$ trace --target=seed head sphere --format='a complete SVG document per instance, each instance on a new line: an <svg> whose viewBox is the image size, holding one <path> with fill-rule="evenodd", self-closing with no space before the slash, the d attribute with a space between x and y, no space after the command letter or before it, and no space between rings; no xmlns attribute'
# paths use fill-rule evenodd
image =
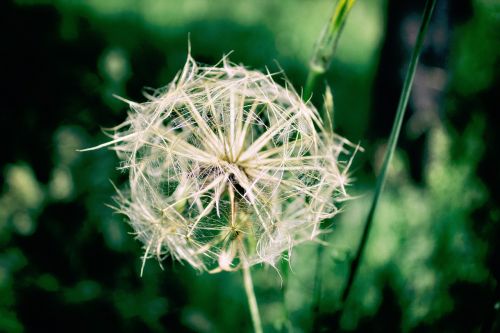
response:
<svg viewBox="0 0 500 333"><path fill-rule="evenodd" d="M117 210L127 216L137 238L143 243L145 251L144 259L154 256L160 260L169 255L198 269L213 272L236 270L242 266L263 263L274 265L284 251L303 241L314 239L323 231L319 224L338 213L338 203L349 198L346 190L352 147L348 141L326 129L313 105L303 101L288 83L282 86L275 82L273 75L252 70L230 63L226 57L216 66L200 65L189 56L187 62L171 83L149 95L144 103L128 102L130 109L126 120L109 132L113 140L97 147L110 146L117 152L122 168L128 170L129 182L126 190L119 191L116 198Z"/></svg>

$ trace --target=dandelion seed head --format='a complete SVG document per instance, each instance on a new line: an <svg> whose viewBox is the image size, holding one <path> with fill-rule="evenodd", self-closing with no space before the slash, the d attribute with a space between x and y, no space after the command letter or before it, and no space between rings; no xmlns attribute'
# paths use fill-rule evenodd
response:
<svg viewBox="0 0 500 333"><path fill-rule="evenodd" d="M128 190L119 192L116 198L117 210L127 216L137 237L144 245L144 259L155 256L160 260L169 255L198 269L214 272L238 269L243 263L251 265L262 263L274 265L284 251L290 250L298 243L316 238L321 232L320 222L336 215L338 203L347 199L348 171L352 145L345 139L325 130L316 109L309 103L304 102L288 83L285 88L274 81L273 75L247 69L229 62L226 57L216 66L200 65L189 56L185 66L170 84L147 95L147 101L143 103L127 102L130 107L127 120L110 131L111 141L98 147L111 146L117 153L121 161L121 168L129 172Z"/></svg>

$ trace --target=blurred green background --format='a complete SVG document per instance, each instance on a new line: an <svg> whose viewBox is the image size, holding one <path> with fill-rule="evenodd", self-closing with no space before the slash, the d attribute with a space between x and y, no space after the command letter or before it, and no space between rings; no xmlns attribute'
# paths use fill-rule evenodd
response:
<svg viewBox="0 0 500 333"><path fill-rule="evenodd" d="M139 277L142 250L126 221L107 207L114 192L110 180L120 185L127 179L115 169L119 163L112 152L105 150L79 154L76 149L93 146L106 140L100 129L118 124L126 117L126 106L111 95L115 94L141 102L143 87L164 87L185 62L189 35L195 60L212 64L231 51L230 60L258 70L283 71L298 90L303 86L313 46L335 3L327 0L257 0L253 1L165 0L22 0L1 2L3 106L0 117L0 332L248 332L252 330L240 273L199 274L185 265L166 259L162 270L153 259L147 263L143 278ZM255 286L266 332L309 332L314 325L319 332L487 332L498 328L500 258L498 250L500 215L500 175L498 98L493 89L498 88L500 5L494 0L438 1L419 67L400 143L352 295L340 316L339 298L345 283L350 260L358 244L400 92L402 81L423 8L422 1L358 1L350 15L330 71L325 78L334 92L336 131L366 148L355 161L351 192L359 197L345 204L342 212L334 222L320 264L323 284L319 309L313 316L312 297L318 245L310 244L294 248L284 308L280 274L272 268L258 267L254 270ZM320 106L325 84L319 85L312 100Z"/></svg>

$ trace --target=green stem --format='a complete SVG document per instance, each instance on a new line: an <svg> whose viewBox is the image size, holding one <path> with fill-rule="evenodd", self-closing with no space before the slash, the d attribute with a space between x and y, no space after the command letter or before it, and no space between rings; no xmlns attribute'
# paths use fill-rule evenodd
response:
<svg viewBox="0 0 500 333"><path fill-rule="evenodd" d="M322 276L321 271L323 254L324 248L322 244L317 244L316 262L314 280L313 292L312 309L312 323L311 328L312 326L311 332L315 332L319 331L318 323L318 319L320 311L321 294L322 286ZM323 240L323 237L320 239Z"/></svg>
<svg viewBox="0 0 500 333"><path fill-rule="evenodd" d="M258 307L254 290L250 269L249 265L245 262L243 265L243 271L244 285L247 297L251 315L252 320L255 333L263 333L262 325Z"/></svg>
<svg viewBox="0 0 500 333"><path fill-rule="evenodd" d="M438 0L427 0L425 6L422 22L411 58L404 82L398 106L396 115L391 132L381 171L377 179L375 191L371 206L366 220L359 247L355 256L351 264L349 276L342 297L342 304L344 304L348 298L364 252L373 220L384 185L387 175L387 171L396 147L409 98L412 84L414 79L416 68L420 54L422 50L424 40L435 5Z"/></svg>
<svg viewBox="0 0 500 333"><path fill-rule="evenodd" d="M281 296L282 308L283 312L282 331L289 332L285 329L289 326L289 315L287 306L286 301L286 293L288 286L289 264L288 259L289 261L289 253L287 249L281 259L280 264L281 277L282 281L281 290Z"/></svg>
<svg viewBox="0 0 500 333"><path fill-rule="evenodd" d="M317 81L328 69L334 54L348 14L356 0L339 0L336 5L327 26L326 26L315 45L313 53L309 63L309 69L304 90L303 99L308 100L311 96Z"/></svg>
<svg viewBox="0 0 500 333"><path fill-rule="evenodd" d="M305 101L309 100L313 92L318 80L328 69L336 49L337 45L345 24L348 14L356 0L339 0L336 5L328 23L317 41L311 58L309 64L309 69L304 88L303 97ZM312 323L311 327L313 332L317 331L318 327L317 328L320 307L322 278L321 271L321 265L323 254L323 246L318 244L316 256L316 265L314 275L314 285L312 305ZM326 106L322 117L330 123L331 130L333 130L332 117L328 112L333 112L333 105L331 110Z"/></svg>
<svg viewBox="0 0 500 333"><path fill-rule="evenodd" d="M306 101L311 97L318 78L322 75L322 73L318 71L311 68L312 69L309 69L303 94L303 99Z"/></svg>

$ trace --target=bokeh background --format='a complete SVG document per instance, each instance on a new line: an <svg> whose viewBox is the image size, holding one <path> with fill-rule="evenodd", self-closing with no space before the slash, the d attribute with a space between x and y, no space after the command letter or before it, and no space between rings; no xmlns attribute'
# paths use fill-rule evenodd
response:
<svg viewBox="0 0 500 333"><path fill-rule="evenodd" d="M107 207L114 192L111 182L122 185L127 176L116 171L117 159L109 150L80 153L75 150L105 142L101 128L116 125L126 117L126 106L112 94L143 102L143 87L164 87L186 60L189 33L194 59L212 65L231 50L230 60L258 70L283 71L298 90L303 86L313 45L335 3L328 0L257 0L253 1L165 0L6 0L0 6L2 41L2 102L0 116L0 332L251 332L251 325L240 273L200 274L181 263L164 260L163 269L153 260L147 262L143 277L140 272L142 250L124 219ZM500 6L496 0L439 0L425 44L401 138L352 295L340 315L339 298L346 281L350 260L357 247L395 111L411 49L417 33L424 1L359 1L352 10L330 71L325 78L333 90L335 130L366 149L356 157L351 191L358 199L348 202L334 222L319 264L322 280L320 309L312 310L312 294L315 278L317 244L305 244L294 249L286 291L283 297L278 271L260 266L254 270L255 286L266 332L352 331L361 332L487 332L498 328L500 258L498 252L500 213L500 177L498 93ZM312 101L321 106L324 84L319 84Z"/></svg>

